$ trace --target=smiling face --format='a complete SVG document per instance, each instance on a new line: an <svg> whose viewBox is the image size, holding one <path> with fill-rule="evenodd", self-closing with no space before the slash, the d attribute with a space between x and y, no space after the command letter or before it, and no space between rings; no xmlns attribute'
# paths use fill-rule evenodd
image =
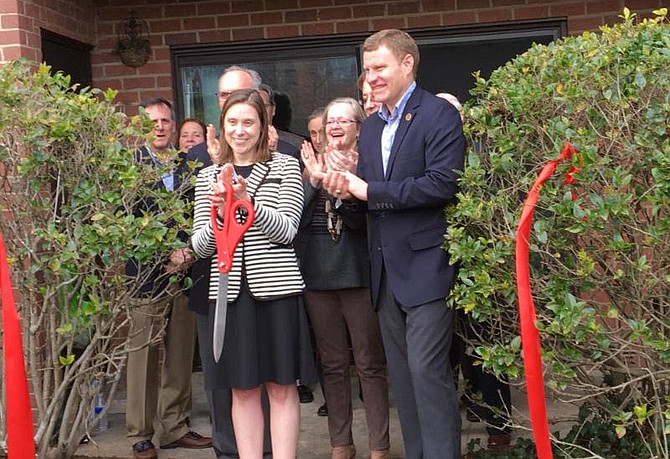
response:
<svg viewBox="0 0 670 459"><path fill-rule="evenodd" d="M352 106L346 103L336 103L329 106L328 110L325 114L324 118L326 121L325 132L327 142L336 146L340 150L356 149L356 145L359 129L359 124L355 120L355 115Z"/></svg>
<svg viewBox="0 0 670 459"><path fill-rule="evenodd" d="M145 108L145 111L154 124L153 134L156 138L152 141L151 148L154 153L161 153L168 149L172 142L175 131L175 123L172 117L170 108L161 104L156 104Z"/></svg>
<svg viewBox="0 0 670 459"><path fill-rule="evenodd" d="M182 126L179 133L179 145L180 151L185 152L194 145L204 142L205 138L205 133L201 125L193 121L187 121Z"/></svg>
<svg viewBox="0 0 670 459"><path fill-rule="evenodd" d="M235 165L248 165L253 163L254 155L257 150L261 132L261 123L259 115L255 107L247 103L241 102L230 106L224 115L223 132L225 141L230 147L232 151Z"/></svg>
<svg viewBox="0 0 670 459"><path fill-rule="evenodd" d="M366 73L366 80L370 86L372 91L372 95L375 101L386 106L391 111L397 102L398 102L414 80L414 59L411 54L406 54L401 58L397 57L386 45L381 45L377 48L363 53L364 68Z"/></svg>

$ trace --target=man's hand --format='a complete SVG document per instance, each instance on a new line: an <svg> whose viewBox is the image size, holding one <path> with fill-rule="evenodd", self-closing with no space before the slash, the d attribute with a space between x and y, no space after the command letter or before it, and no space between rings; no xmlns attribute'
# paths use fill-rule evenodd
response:
<svg viewBox="0 0 670 459"><path fill-rule="evenodd" d="M278 143L278 134L275 127L269 124L268 129L268 146L271 152L277 151Z"/></svg>
<svg viewBox="0 0 670 459"><path fill-rule="evenodd" d="M207 127L207 147L208 153L213 164L219 164L222 162L222 158L219 139L218 141L215 128L211 123Z"/></svg>
<svg viewBox="0 0 670 459"><path fill-rule="evenodd" d="M174 250L170 255L169 260L166 267L166 272L170 274L179 272L184 271L190 267L194 260L193 253L192 249L186 248Z"/></svg>
<svg viewBox="0 0 670 459"><path fill-rule="evenodd" d="M314 175L321 180L323 188L330 194L335 197L342 199L349 199L353 197L363 201L367 201L368 197L367 198L368 183L350 172L332 171L325 173L318 173Z"/></svg>

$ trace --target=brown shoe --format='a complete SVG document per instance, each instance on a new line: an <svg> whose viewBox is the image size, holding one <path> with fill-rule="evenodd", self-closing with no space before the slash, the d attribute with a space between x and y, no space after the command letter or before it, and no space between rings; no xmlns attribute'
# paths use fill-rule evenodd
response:
<svg viewBox="0 0 670 459"><path fill-rule="evenodd" d="M504 451L510 449L511 439L511 434L507 433L502 433L500 434L493 434L488 436L487 447L488 450L497 451Z"/></svg>
<svg viewBox="0 0 670 459"><path fill-rule="evenodd" d="M171 449L180 447L182 448L195 449L199 449L208 448L212 446L212 439L209 437L205 437L201 435L194 431L189 431L179 439L169 444L165 445L161 445L161 449Z"/></svg>
<svg viewBox="0 0 670 459"><path fill-rule="evenodd" d="M137 442L132 446L133 454L134 459L156 459L157 455L155 447L150 440L144 440Z"/></svg>
<svg viewBox="0 0 670 459"><path fill-rule="evenodd" d="M354 445L348 445L344 446L333 447L331 453L331 459L354 459L356 456L356 450Z"/></svg>
<svg viewBox="0 0 670 459"><path fill-rule="evenodd" d="M390 459L390 452L389 448L384 450L372 450L370 451L371 455L370 454L370 459Z"/></svg>

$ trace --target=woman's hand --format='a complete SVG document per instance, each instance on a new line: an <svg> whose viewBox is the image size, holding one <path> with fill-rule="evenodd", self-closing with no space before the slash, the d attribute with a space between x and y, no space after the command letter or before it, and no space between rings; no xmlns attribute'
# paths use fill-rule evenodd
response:
<svg viewBox="0 0 670 459"><path fill-rule="evenodd" d="M323 157L314 151L312 144L308 141L304 141L301 147L301 157L305 166L304 173L304 178L309 179L311 185L315 188L320 187L320 179L316 178L317 173L325 171L325 167Z"/></svg>
<svg viewBox="0 0 670 459"><path fill-rule="evenodd" d="M207 147L208 153L213 164L220 164L222 161L222 156L220 146L220 142L216 136L216 132L215 128L211 123L207 127Z"/></svg>
<svg viewBox="0 0 670 459"><path fill-rule="evenodd" d="M251 198L247 191L246 182L243 177L235 175L233 165L227 162L223 167L217 177L216 181L211 181L210 184L212 191L210 198L212 205L216 207L219 218L225 221L225 200L229 198L226 194L226 189L223 182L232 183L232 187L233 195L230 199L237 200L245 200L251 202Z"/></svg>
<svg viewBox="0 0 670 459"><path fill-rule="evenodd" d="M325 164L328 171L347 171L355 174L356 172L358 161L358 153L353 150L342 150L340 142L330 142L326 148L325 153Z"/></svg>

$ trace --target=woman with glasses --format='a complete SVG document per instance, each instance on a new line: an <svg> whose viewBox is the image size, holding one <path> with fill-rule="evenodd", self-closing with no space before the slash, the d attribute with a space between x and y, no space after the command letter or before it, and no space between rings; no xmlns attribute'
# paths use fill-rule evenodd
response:
<svg viewBox="0 0 670 459"><path fill-rule="evenodd" d="M322 363L325 396L328 404L328 423L332 450L330 459L350 459L356 456L352 433L352 404L350 376L349 335L356 369L360 380L368 430L368 439L372 459L389 458L389 423L388 390L382 341L376 316L371 303L369 288L369 267L364 213L340 215L337 210L338 200L321 189L315 174L328 169L348 170L355 172L357 161L357 143L360 126L366 116L357 101L351 98L338 98L329 103L324 111L323 120L327 145L324 154L316 152L307 141L302 148L301 154L305 167L305 208L301 225L300 242L301 266L307 289L304 296Z"/></svg>

